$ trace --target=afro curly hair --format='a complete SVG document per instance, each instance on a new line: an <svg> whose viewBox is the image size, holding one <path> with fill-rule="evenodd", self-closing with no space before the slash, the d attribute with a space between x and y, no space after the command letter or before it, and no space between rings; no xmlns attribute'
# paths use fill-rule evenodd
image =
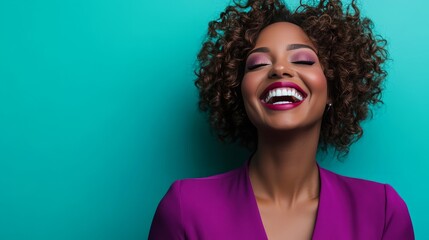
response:
<svg viewBox="0 0 429 240"><path fill-rule="evenodd" d="M340 0L321 0L316 4L300 3L299 7L292 11L280 0L249 0L245 2L236 0L221 13L219 19L210 22L206 39L198 55L198 65L195 71L197 77L195 84L199 92L199 109L208 113L210 125L217 133L220 140L225 142L237 142L253 151L256 147L258 139L256 129L247 117L241 93L241 83L245 69L245 59L248 53L255 45L258 36L262 29L275 22L290 22L301 27L318 49L319 56L327 81L329 94L333 103L333 109L324 113L319 139L319 149L325 151L331 146L342 156L347 155L351 144L359 139L363 135L363 130L360 124L371 112L370 106L381 102L382 84L387 74L383 67L387 57L386 40L373 33L373 24L370 19L361 17L359 8L354 0L345 8Z"/></svg>

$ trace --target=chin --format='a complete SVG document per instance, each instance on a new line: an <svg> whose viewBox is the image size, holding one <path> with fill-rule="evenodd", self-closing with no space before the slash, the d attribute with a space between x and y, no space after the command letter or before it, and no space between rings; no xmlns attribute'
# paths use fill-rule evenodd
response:
<svg viewBox="0 0 429 240"><path fill-rule="evenodd" d="M321 124L321 120L319 119L313 119L313 120L306 118L308 119L294 118L272 118L268 119L265 119L269 121L254 124L256 128L262 131L275 132L288 132L297 131L304 130L302 131L318 128L320 129Z"/></svg>

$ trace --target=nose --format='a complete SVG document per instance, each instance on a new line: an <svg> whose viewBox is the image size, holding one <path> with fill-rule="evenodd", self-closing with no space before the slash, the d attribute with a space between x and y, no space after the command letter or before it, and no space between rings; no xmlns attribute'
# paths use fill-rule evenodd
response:
<svg viewBox="0 0 429 240"><path fill-rule="evenodd" d="M269 74L269 77L271 78L275 78L292 77L293 75L293 71L283 64L278 64L274 65Z"/></svg>

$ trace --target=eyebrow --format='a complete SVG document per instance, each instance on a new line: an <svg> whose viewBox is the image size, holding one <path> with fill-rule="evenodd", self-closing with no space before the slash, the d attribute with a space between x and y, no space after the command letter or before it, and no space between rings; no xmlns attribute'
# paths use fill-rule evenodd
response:
<svg viewBox="0 0 429 240"><path fill-rule="evenodd" d="M310 49L316 53L318 52L315 49L308 45L304 44L290 44L292 45L288 45L287 50L293 50L302 48L306 48Z"/></svg>
<svg viewBox="0 0 429 240"><path fill-rule="evenodd" d="M265 47L259 47L261 48L257 48L250 51L247 55L248 56L252 54L253 53L257 52L261 52L265 53L270 52L269 48Z"/></svg>
<svg viewBox="0 0 429 240"><path fill-rule="evenodd" d="M289 50L294 50L302 48L306 48L310 49L316 53L317 55L317 51L315 49L308 45L304 44L291 44L287 46L286 50L291 51ZM269 48L265 47L260 47L262 48L257 48L250 51L247 56L248 56L253 53L257 52L261 52L266 53L270 52Z"/></svg>

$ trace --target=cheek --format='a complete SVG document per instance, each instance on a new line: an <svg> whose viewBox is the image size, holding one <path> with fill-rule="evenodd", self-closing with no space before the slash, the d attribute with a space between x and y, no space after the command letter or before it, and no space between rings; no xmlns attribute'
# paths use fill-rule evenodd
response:
<svg viewBox="0 0 429 240"><path fill-rule="evenodd" d="M322 69L317 69L317 70L309 72L307 72L305 77L308 81L308 83L313 91L317 91L317 92L321 93L321 92L328 94L327 81Z"/></svg>
<svg viewBox="0 0 429 240"><path fill-rule="evenodd" d="M258 103L259 99L257 95L258 83L257 79L251 74L247 74L243 77L241 85L241 93L244 105L245 111L248 119L254 126L258 125L259 120L257 119L261 119L258 116L260 111L258 108Z"/></svg>
<svg viewBox="0 0 429 240"><path fill-rule="evenodd" d="M251 101L253 95L254 96L256 94L257 88L257 82L251 74L245 74L245 75L243 78L241 85L241 90L244 103L247 104Z"/></svg>

